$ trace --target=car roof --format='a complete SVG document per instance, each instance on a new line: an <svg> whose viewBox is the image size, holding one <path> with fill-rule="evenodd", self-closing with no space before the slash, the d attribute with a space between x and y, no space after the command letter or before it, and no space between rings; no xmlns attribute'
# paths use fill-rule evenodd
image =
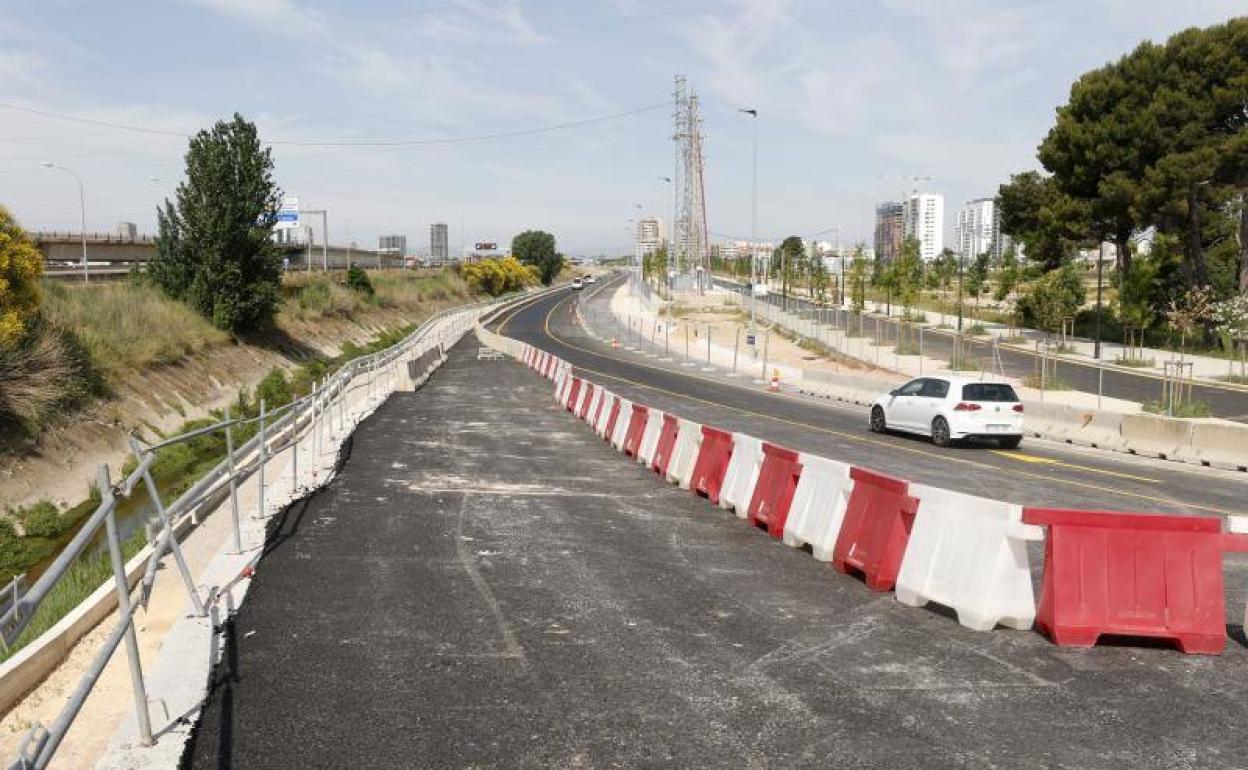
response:
<svg viewBox="0 0 1248 770"><path fill-rule="evenodd" d="M952 376L941 374L934 374L911 378L908 382L919 379L936 379L949 382L951 386L959 386L971 384L994 384L1009 385L1011 384L1000 379L984 379L961 376Z"/></svg>

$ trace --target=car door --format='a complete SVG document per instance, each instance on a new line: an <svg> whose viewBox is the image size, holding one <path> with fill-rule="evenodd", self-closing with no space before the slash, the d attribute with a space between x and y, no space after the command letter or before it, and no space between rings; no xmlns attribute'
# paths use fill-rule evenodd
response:
<svg viewBox="0 0 1248 770"><path fill-rule="evenodd" d="M916 430L916 425L919 395L923 387L925 380L921 378L906 383L892 392L886 410L886 421L889 426L909 430Z"/></svg>
<svg viewBox="0 0 1248 770"><path fill-rule="evenodd" d="M950 385L948 381L937 378L928 378L923 381L922 387L915 401L915 405L912 416L915 421L915 429L930 433L931 424L939 412L949 393Z"/></svg>

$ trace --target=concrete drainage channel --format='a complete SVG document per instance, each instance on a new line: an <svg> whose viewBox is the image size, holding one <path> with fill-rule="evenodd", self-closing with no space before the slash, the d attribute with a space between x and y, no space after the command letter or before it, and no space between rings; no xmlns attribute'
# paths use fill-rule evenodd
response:
<svg viewBox="0 0 1248 770"><path fill-rule="evenodd" d="M47 768L119 648L125 646L134 711L118 728L99 767L176 767L193 716L207 691L210 670L222 653L223 629L246 595L248 579L260 563L271 522L297 501L313 494L332 479L355 426L368 417L394 390L416 390L445 359L445 352L481 319L518 301L514 298L440 312L392 348L354 360L305 397L275 412L262 412L255 437L237 448L228 440L229 456L167 507L158 497L149 472L157 449L212 432L230 433L245 421L229 419L147 447L132 439L138 467L117 485L103 467L96 482L102 501L87 523L39 580L25 591L17 581L2 590L13 599L0 619L0 639L12 646L59 581L63 580L97 531L105 531L115 577L63 619L0 666L0 695L8 708L58 666L79 639L116 609L117 620L51 723L32 725L10 767ZM160 656L144 665L136 637L136 619L146 607L161 565L169 555L185 595L187 611L159 641ZM154 540L124 564L114 518L118 496L128 496L140 483L146 486L156 503L159 521ZM230 536L200 574L192 576L180 544L183 534L213 514L230 518Z"/></svg>
<svg viewBox="0 0 1248 770"><path fill-rule="evenodd" d="M544 351L477 330L481 337L552 381L558 402L628 458L654 470L662 479L690 490L792 547L808 547L816 560L829 561L839 572L859 575L872 591L892 592L899 603L917 608L932 602L952 609L963 627L986 632L1001 626L1021 630L1034 628L1059 646L1092 647L1103 636L1161 640L1186 653L1220 654L1227 638L1223 553L1248 551L1248 517L1222 517L1145 514L1025 507L920 484L703 425L629 401L574 373L570 364ZM1027 542L1044 542L1044 560L1039 601L1034 597Z"/></svg>

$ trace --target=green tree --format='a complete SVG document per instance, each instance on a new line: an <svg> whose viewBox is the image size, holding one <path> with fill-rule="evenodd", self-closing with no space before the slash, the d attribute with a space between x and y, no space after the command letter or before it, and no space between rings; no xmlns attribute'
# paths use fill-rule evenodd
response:
<svg viewBox="0 0 1248 770"><path fill-rule="evenodd" d="M1060 332L1064 321L1075 316L1084 303L1085 293L1081 277L1073 264L1067 264L1058 269L1045 273L1027 286L1018 300L1018 311L1024 323L1051 334Z"/></svg>
<svg viewBox="0 0 1248 770"><path fill-rule="evenodd" d="M1075 246L1089 239L1089 207L1087 203L1066 194L1059 188L1053 177L1030 171L1012 176L1010 182L1000 186L998 196L1001 213L1001 230L1024 245L1027 258L1039 264L1046 270L1056 269L1064 263Z"/></svg>
<svg viewBox="0 0 1248 770"><path fill-rule="evenodd" d="M551 285L563 267L563 257L557 250L555 237L548 232L537 230L527 230L515 236L512 241L511 254L523 264L534 266L538 270L542 285Z"/></svg>
<svg viewBox="0 0 1248 770"><path fill-rule="evenodd" d="M978 310L980 297L986 288L991 258L990 252L983 252L976 257L973 263L966 268L965 281L965 288L968 293L975 298L976 307Z"/></svg>
<svg viewBox="0 0 1248 770"><path fill-rule="evenodd" d="M1120 278L1117 301L1119 318L1124 327L1124 333L1128 336L1123 342L1130 348L1134 348L1137 342L1139 346L1143 345L1144 334L1155 320L1158 294L1158 260L1150 257L1134 258L1132 269ZM1128 357L1136 357L1132 352Z"/></svg>
<svg viewBox="0 0 1248 770"><path fill-rule="evenodd" d="M0 205L0 348L16 346L25 336L38 313L40 300L39 283L42 271L43 258L37 247L4 207Z"/></svg>
<svg viewBox="0 0 1248 770"><path fill-rule="evenodd" d="M1003 251L1001 257L997 260L995 281L996 285L993 296L994 300L1001 302L1005 301L1018 285L1021 273L1016 254L1011 246Z"/></svg>
<svg viewBox="0 0 1248 770"><path fill-rule="evenodd" d="M923 265L920 242L911 236L903 240L899 253L892 268L894 286L907 317L916 303L923 280Z"/></svg>
<svg viewBox="0 0 1248 770"><path fill-rule="evenodd" d="M220 328L237 334L269 326L278 306L281 262L271 237L281 194L272 178L273 164L269 148L262 148L255 125L236 114L230 122L220 121L209 130L202 130L191 139L186 157L186 180L179 185L175 194L176 204L166 200L163 209L158 209L157 257L149 267L152 278L169 296L186 302Z"/></svg>
<svg viewBox="0 0 1248 770"><path fill-rule="evenodd" d="M871 277L871 265L865 257L863 248L861 244L856 247L847 278L851 306L855 312L860 314L865 310L867 280Z"/></svg>

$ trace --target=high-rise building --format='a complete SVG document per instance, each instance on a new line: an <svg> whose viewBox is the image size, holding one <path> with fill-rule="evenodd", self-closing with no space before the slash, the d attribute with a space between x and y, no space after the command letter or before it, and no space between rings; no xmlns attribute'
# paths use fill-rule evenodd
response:
<svg viewBox="0 0 1248 770"><path fill-rule="evenodd" d="M915 238L920 244L920 257L925 261L935 260L944 249L943 210L944 206L943 195L928 193L914 193L905 201L903 216L905 238Z"/></svg>
<svg viewBox="0 0 1248 770"><path fill-rule="evenodd" d="M435 264L445 264L450 261L448 226L444 223L434 223L430 229L430 263Z"/></svg>
<svg viewBox="0 0 1248 770"><path fill-rule="evenodd" d="M875 252L884 261L890 261L898 255L905 230L904 219L904 207L901 202L889 201L876 205L876 214L874 244Z"/></svg>
<svg viewBox="0 0 1248 770"><path fill-rule="evenodd" d="M1009 247L1009 238L1002 233L1000 208L995 198L982 198L967 202L959 212L957 218L954 237L958 254L971 260L986 252L995 260Z"/></svg>
<svg viewBox="0 0 1248 770"><path fill-rule="evenodd" d="M635 241L635 255L638 261L645 257L655 253L665 244L663 225L661 220L656 217L639 219L636 224Z"/></svg>

